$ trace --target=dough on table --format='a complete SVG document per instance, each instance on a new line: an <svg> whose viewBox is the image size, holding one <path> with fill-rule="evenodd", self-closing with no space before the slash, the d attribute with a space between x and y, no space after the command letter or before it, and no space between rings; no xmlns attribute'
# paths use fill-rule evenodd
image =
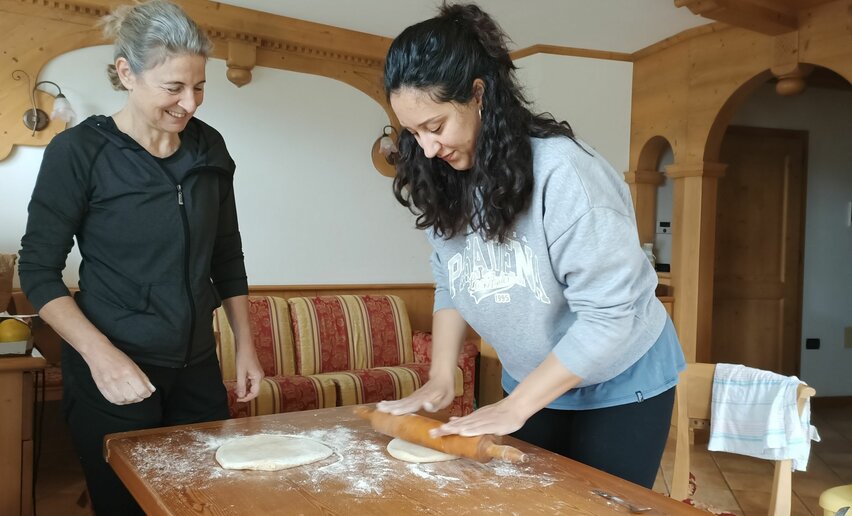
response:
<svg viewBox="0 0 852 516"><path fill-rule="evenodd" d="M330 447L318 441L310 439L291 436L268 434L260 434L230 440L218 448L215 455L217 461L224 469L275 471L308 464L322 460L332 455L333 451Z"/></svg>
<svg viewBox="0 0 852 516"><path fill-rule="evenodd" d="M390 455L395 458L403 461L415 463L421 463L438 462L458 459L458 456L448 454L409 442L398 438L393 438L387 446L387 450Z"/></svg>

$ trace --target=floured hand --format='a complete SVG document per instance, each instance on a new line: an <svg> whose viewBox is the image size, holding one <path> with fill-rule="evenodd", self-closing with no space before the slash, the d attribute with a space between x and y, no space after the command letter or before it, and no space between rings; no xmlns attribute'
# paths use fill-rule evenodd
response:
<svg viewBox="0 0 852 516"><path fill-rule="evenodd" d="M377 410L395 415L401 415L416 412L423 409L429 412L435 412L448 406L452 401L455 394L454 383L452 377L448 380L441 380L431 379L425 383L422 387L410 395L400 400L388 401L379 402L376 406Z"/></svg>
<svg viewBox="0 0 852 516"><path fill-rule="evenodd" d="M497 403L483 407L464 417L454 417L448 422L430 431L430 436L434 438L449 435L458 435L468 437L488 434L499 435L507 435L520 429L527 419L517 411L505 399Z"/></svg>

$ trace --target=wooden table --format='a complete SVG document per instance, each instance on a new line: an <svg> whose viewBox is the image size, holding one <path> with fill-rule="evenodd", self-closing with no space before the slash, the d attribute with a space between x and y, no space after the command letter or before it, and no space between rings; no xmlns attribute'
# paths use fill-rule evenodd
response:
<svg viewBox="0 0 852 516"><path fill-rule="evenodd" d="M33 457L33 372L44 369L47 361L35 349L32 356L0 356L0 515L31 515L33 511L32 501Z"/></svg>
<svg viewBox="0 0 852 516"><path fill-rule="evenodd" d="M512 438L504 441L532 455L529 463L518 465L496 461L484 464L465 459L429 464L411 464L391 458L384 449L391 438L373 431L367 422L355 417L350 406L107 435L105 442L105 457L146 512L151 515L304 514L342 515L379 514L390 515L421 514L557 514L588 515L628 513L626 509L591 493L591 489L602 489L637 504L654 508L645 514L702 514L696 509L626 481ZM274 472L223 470L214 459L216 449L231 438L264 433L291 435L321 440L336 450L332 457L310 465Z"/></svg>

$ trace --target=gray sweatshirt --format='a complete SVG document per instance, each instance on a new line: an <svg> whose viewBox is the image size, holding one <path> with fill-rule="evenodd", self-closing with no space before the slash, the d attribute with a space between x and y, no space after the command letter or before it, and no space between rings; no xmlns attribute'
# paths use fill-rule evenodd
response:
<svg viewBox="0 0 852 516"><path fill-rule="evenodd" d="M432 265L437 286L434 309L455 308L480 336L495 348L506 373L520 382L552 352L566 368L583 378L581 387L605 382L621 374L643 357L661 334L668 315L655 295L657 276L640 247L631 197L623 176L587 145L580 143L591 155L565 137L532 139L534 186L530 208L519 216L505 244L484 240L477 234L460 235L448 240L426 231L433 248Z"/></svg>

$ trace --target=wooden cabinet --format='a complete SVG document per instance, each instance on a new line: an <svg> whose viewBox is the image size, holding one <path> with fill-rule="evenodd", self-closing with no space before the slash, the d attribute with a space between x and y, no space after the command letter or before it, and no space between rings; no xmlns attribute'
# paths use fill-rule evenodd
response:
<svg viewBox="0 0 852 516"><path fill-rule="evenodd" d="M43 369L46 365L45 359L35 351L32 357L0 357L0 437L0 514L30 516L33 512L33 421L34 400L33 381L35 372Z"/></svg>

